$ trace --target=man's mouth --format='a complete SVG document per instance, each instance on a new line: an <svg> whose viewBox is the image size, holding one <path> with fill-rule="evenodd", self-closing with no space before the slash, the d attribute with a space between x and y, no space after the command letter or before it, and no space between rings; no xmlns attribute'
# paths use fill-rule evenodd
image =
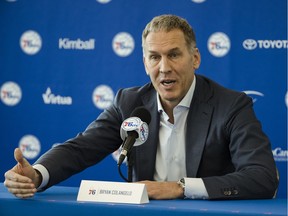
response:
<svg viewBox="0 0 288 216"><path fill-rule="evenodd" d="M161 84L165 86L171 86L172 85L177 81L173 80L165 80L161 81Z"/></svg>

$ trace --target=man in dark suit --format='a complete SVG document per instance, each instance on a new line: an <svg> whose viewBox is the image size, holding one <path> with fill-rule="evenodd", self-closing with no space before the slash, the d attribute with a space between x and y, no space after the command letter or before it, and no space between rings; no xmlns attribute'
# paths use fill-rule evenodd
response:
<svg viewBox="0 0 288 216"><path fill-rule="evenodd" d="M84 132L45 153L32 167L23 157L19 149L15 149L15 158L18 163L10 170L5 173L5 185L9 191L18 197L32 197L37 190L44 190L97 163L120 147L122 142L119 132L122 122L129 117L136 107L143 106L151 113L151 121L149 125L149 136L147 141L142 145L133 148L131 154L134 160L133 171L133 181L141 182L146 184L149 197L153 199L173 199L177 198L204 199L248 199L271 198L275 195L278 185L277 171L273 157L269 140L262 130L261 125L254 114L252 99L243 93L230 90L223 87L203 76L195 74L195 70L199 67L201 60L194 33L187 21L177 16L171 15L162 15L155 18L147 25L142 34L143 58L146 71L152 82L140 87L136 87L119 90L113 103L107 110L103 111L95 121L90 124Z"/></svg>

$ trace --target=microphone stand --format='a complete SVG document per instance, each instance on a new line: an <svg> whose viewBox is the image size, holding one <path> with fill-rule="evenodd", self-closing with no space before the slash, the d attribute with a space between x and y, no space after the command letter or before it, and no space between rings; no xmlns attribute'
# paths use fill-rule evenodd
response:
<svg viewBox="0 0 288 216"><path fill-rule="evenodd" d="M129 180L122 174L121 169L121 165L122 164L118 165L118 171L123 180L126 180L124 181L129 182Z"/></svg>
<svg viewBox="0 0 288 216"><path fill-rule="evenodd" d="M130 171L129 164L130 153L128 151L128 154L126 156L128 168L128 175L128 179L124 176L121 170L121 166L124 160L124 156L121 161L119 157L117 165L118 167L118 172L124 181L129 182L131 182L131 176L133 175L129 174ZM126 140L128 138L125 138L124 142L123 140L122 147L123 145L123 144Z"/></svg>
<svg viewBox="0 0 288 216"><path fill-rule="evenodd" d="M125 180L127 182L132 182L133 178L133 172L134 158L134 154L128 153L126 157L127 159L127 170L128 178L125 177L122 173L120 168L121 166L121 164L118 164L118 171L123 180Z"/></svg>
<svg viewBox="0 0 288 216"><path fill-rule="evenodd" d="M132 182L133 180L133 173L134 159L134 155L132 151L127 155L127 165L128 171L127 169L128 173L128 182Z"/></svg>

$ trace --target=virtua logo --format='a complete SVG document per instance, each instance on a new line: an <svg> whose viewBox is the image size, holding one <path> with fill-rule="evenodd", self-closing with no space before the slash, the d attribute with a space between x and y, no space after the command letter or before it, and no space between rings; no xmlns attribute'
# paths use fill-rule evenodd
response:
<svg viewBox="0 0 288 216"><path fill-rule="evenodd" d="M45 104L63 105L71 105L72 103L72 98L68 96L69 97L65 97L58 95L54 95L51 91L50 87L49 86L44 94L42 94L42 97Z"/></svg>
<svg viewBox="0 0 288 216"><path fill-rule="evenodd" d="M68 38L60 38L59 41L59 49L69 49L86 50L91 50L95 49L95 39L91 39L84 41L78 38L77 40L71 40Z"/></svg>

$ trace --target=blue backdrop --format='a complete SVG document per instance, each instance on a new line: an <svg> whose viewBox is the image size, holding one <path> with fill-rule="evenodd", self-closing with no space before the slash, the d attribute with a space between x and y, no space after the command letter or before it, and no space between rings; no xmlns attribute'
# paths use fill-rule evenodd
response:
<svg viewBox="0 0 288 216"><path fill-rule="evenodd" d="M253 98L256 113L271 140L273 153L280 173L280 184L278 197L287 197L287 107L288 103L287 84L287 0L139 0L60 0L56 1L46 0L0 0L0 89L1 93L0 112L0 146L0 181L4 181L3 173L14 165L13 150L19 146L28 160L32 163L53 145L65 141L85 129L87 125L97 117L101 111L111 103L118 88L142 85L150 80L146 75L142 61L141 36L143 28L153 16L165 13L171 13L182 16L188 20L195 30L202 59L202 63L197 73L208 76L226 87L245 92ZM121 181L113 154L98 165L92 167L60 184L79 186L81 179L89 179Z"/></svg>

